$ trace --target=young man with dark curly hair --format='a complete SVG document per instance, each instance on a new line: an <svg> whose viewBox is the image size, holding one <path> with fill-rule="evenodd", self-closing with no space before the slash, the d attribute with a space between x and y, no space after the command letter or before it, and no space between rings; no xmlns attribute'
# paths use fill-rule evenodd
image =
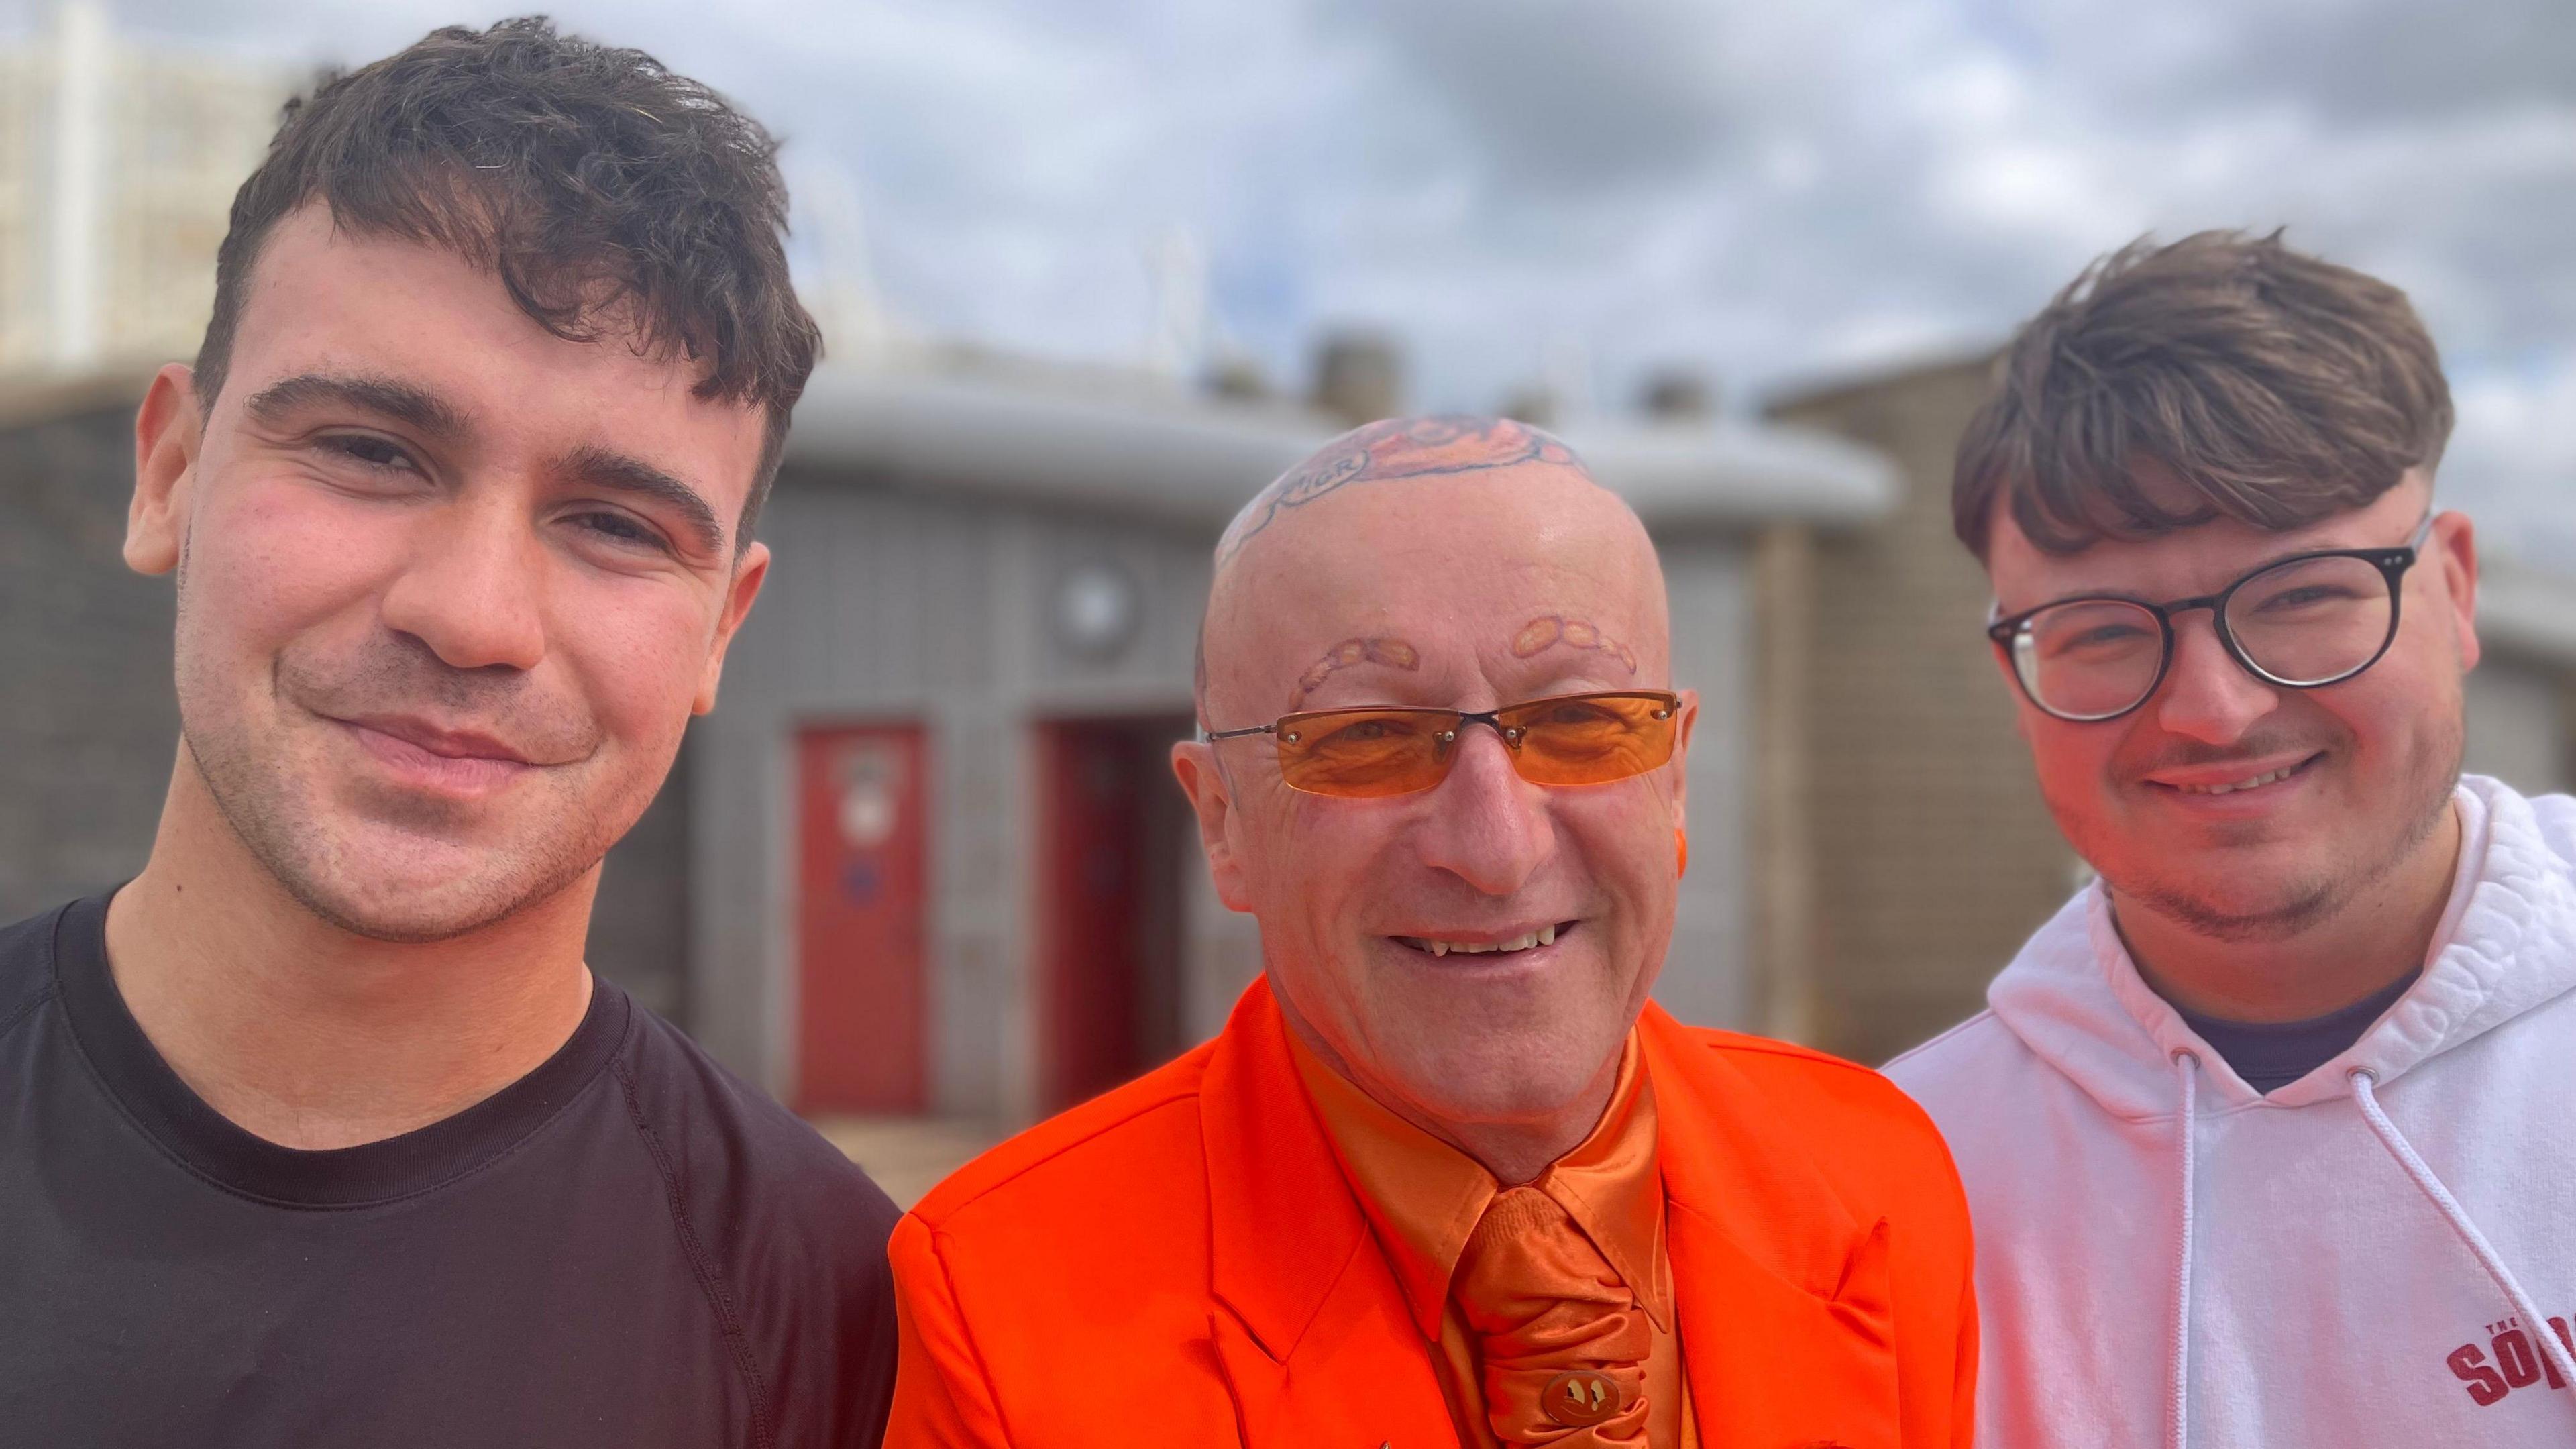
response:
<svg viewBox="0 0 2576 1449"><path fill-rule="evenodd" d="M650 60L523 21L437 32L295 105L241 193L218 261L216 310L195 366L163 367L139 409L126 561L177 578L176 681L183 735L150 860L133 882L0 931L0 1433L22 1444L860 1446L882 1433L895 1343L884 1249L894 1210L835 1150L585 966L582 949L602 857L661 786L689 717L714 707L723 657L769 566L750 531L818 341L788 282L774 141L716 95Z"/></svg>
<svg viewBox="0 0 2576 1449"><path fill-rule="evenodd" d="M2213 232L2106 258L2024 327L1959 450L1954 497L1958 536L1984 562L1996 602L1987 629L2047 803L2074 850L2099 872L1992 983L1988 1011L1887 1068L1940 1122L1970 1195L1985 1332L1978 1443L1986 1449L2173 1446L2532 1446L2576 1443L2568 1316L2576 1307L2576 1144L2566 1127L2576 1108L2576 802L2462 774L2464 673L2477 663L2477 554L2470 519L2438 505L2433 479L2454 415L2434 345L2402 292L2266 238Z"/></svg>

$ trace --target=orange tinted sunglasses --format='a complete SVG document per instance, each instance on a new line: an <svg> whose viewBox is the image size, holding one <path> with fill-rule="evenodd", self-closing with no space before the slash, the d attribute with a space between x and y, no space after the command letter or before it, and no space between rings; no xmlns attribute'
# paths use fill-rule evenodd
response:
<svg viewBox="0 0 2576 1449"><path fill-rule="evenodd" d="M1265 733L1273 736L1284 784L1310 794L1358 798L1399 795L1432 788L1444 780L1456 761L1461 731L1471 722L1491 726L1500 735L1521 778L1542 785L1596 785L1637 776L1667 763L1675 747L1678 695L1664 691L1617 691L1550 696L1481 712L1393 706L1322 710L1288 714L1271 724L1205 732L1201 739L1211 742Z"/></svg>

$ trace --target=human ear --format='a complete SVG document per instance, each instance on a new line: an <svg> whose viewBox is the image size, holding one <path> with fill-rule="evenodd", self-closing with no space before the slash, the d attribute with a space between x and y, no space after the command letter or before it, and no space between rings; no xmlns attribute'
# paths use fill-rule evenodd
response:
<svg viewBox="0 0 2576 1449"><path fill-rule="evenodd" d="M730 641L749 612L765 580L772 556L764 543L754 541L743 549L728 583L723 608L692 708L693 714L705 715L715 707L721 674Z"/></svg>
<svg viewBox="0 0 2576 1449"><path fill-rule="evenodd" d="M122 555L129 567L144 575L159 575L175 569L181 555L202 438L203 421L189 366L173 363L159 368L139 408L135 423L135 479Z"/></svg>
<svg viewBox="0 0 2576 1449"><path fill-rule="evenodd" d="M2005 646L1990 642L1991 653L2008 695L2013 703L2015 732L2027 743L2031 740L2031 710Z"/></svg>
<svg viewBox="0 0 2576 1449"><path fill-rule="evenodd" d="M1673 826L1677 833L1686 832L1687 755L1694 733L1699 711L1699 700L1695 690L1678 690L1680 717L1677 725L1675 745L1671 764L1673 768L1670 806Z"/></svg>
<svg viewBox="0 0 2576 1449"><path fill-rule="evenodd" d="M1172 747L1170 762L1177 781L1193 807L1213 886L1221 902L1231 911L1249 913L1252 908L1250 895L1229 832L1234 817L1229 793L1221 771L1217 768L1211 744L1183 740Z"/></svg>
<svg viewBox="0 0 2576 1449"><path fill-rule="evenodd" d="M2463 670L2475 667L2481 655L2475 624L2478 565L2473 522L2466 514L2454 511L2437 515L2427 546L2428 562L2438 567L2437 583L2450 602L2456 641Z"/></svg>

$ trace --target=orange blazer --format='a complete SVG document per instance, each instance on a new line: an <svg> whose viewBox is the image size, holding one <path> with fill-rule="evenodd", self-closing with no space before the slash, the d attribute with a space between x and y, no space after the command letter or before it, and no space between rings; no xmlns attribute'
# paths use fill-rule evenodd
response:
<svg viewBox="0 0 2576 1449"><path fill-rule="evenodd" d="M1267 982L1253 984L1218 1037L1152 1074L1043 1123L960 1169L901 1221L890 1243L902 1339L888 1446L1071 1447L1243 1445L1253 1449L1457 1449L1459 1441L1424 1342L1299 1081ZM1877 1072L1791 1045L1681 1025L1649 1005L1639 1026L1656 1093L1678 1321L1700 1440L1714 1449L1881 1449L1968 1444L1977 1341L1966 1206L1951 1160L1929 1119Z"/></svg>

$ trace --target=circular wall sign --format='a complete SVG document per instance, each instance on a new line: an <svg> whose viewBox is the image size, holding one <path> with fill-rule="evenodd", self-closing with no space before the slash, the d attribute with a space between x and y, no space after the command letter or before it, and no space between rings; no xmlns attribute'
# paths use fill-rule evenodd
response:
<svg viewBox="0 0 2576 1449"><path fill-rule="evenodd" d="M1086 562L1069 569L1060 579L1053 594L1053 629L1060 643L1074 655L1100 663L1116 658L1133 642L1142 624L1142 593L1132 576L1112 562Z"/></svg>

